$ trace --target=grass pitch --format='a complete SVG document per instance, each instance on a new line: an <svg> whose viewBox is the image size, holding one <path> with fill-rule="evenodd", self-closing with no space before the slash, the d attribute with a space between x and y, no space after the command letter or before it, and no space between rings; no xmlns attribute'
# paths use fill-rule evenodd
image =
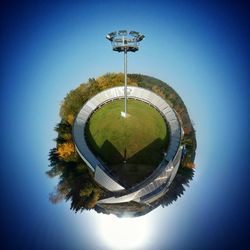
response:
<svg viewBox="0 0 250 250"><path fill-rule="evenodd" d="M106 163L109 169L120 181L124 185L128 187L133 185L143 180L152 173L162 159L164 150L166 150L168 142L168 133L166 124L159 112L149 105L143 102L129 99L128 102L128 116L125 118L121 116L121 111L124 111L124 100L115 100L106 104L95 112L90 119L86 129L86 139L92 151L105 163Z"/></svg>

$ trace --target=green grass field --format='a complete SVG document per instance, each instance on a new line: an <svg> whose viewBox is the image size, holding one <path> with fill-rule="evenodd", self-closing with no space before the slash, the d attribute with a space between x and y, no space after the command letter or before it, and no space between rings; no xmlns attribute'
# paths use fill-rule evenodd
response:
<svg viewBox="0 0 250 250"><path fill-rule="evenodd" d="M151 174L162 159L164 150L167 148L168 138L168 133L166 124L159 112L147 104L140 101L128 99L128 118L121 117L120 111L124 111L124 100L115 100L105 105L94 113L91 117L85 132L86 132L87 141L92 151L106 163L113 174L127 187L131 186L141 181Z"/></svg>

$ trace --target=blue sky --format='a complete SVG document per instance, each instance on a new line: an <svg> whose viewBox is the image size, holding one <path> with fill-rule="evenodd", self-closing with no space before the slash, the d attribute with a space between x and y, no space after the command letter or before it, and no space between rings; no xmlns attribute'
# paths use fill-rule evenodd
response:
<svg viewBox="0 0 250 250"><path fill-rule="evenodd" d="M2 140L0 177L1 197L1 225L6 248L41 249L110 249L100 238L98 233L101 216L91 212L76 214L70 211L68 202L53 207L48 201L48 195L56 184L56 180L49 180L44 174L48 165L48 152L54 145L53 139L56 135L53 128L59 120L58 112L61 103L66 93L91 77L96 77L107 72L121 72L123 68L122 54L114 53L105 37L108 32L120 29L138 30L146 36L138 53L128 55L128 71L154 76L166 82L176 90L185 102L196 129L198 145L196 161L197 170L193 181L183 197L167 208L159 208L147 216L153 232L148 243L143 249L164 249L225 248L229 246L242 246L246 236L249 219L247 214L248 202L249 103L249 33L247 13L247 7L242 4L217 2L189 2L179 1L175 3L155 1L85 1L39 2L31 3L27 2L6 4L2 6L1 25L1 69L0 100Z"/></svg>

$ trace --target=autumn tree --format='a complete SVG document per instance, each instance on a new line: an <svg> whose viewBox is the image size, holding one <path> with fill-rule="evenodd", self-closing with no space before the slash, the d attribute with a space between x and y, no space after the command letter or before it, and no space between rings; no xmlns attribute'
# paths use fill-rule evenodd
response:
<svg viewBox="0 0 250 250"><path fill-rule="evenodd" d="M74 142L67 142L65 143L59 144L57 148L57 153L59 156L61 158L65 160L69 159L71 156L75 154L75 147L73 143Z"/></svg>
<svg viewBox="0 0 250 250"><path fill-rule="evenodd" d="M50 169L45 173L50 177L58 176L59 182L54 192L50 194L49 198L51 202L55 204L63 200L71 202L71 209L76 212L86 209L98 208L96 205L98 200L110 195L107 190L104 190L96 184L91 173L85 163L80 157L76 151L72 138L72 127L76 116L86 101L101 91L108 88L124 85L124 73L108 73L98 78L89 78L87 82L82 84L78 87L68 93L61 104L60 113L61 120L54 129L57 133L56 146L50 150L49 155ZM187 153L178 170L176 178L173 181L166 195L163 197L162 204L168 205L182 195L193 176L194 171L193 164L195 155L196 145L195 131L190 120L187 110L183 102L177 93L167 84L153 77L137 74L128 74L128 85L139 86L151 90L169 102L177 112L182 122L185 132L182 144L186 144Z"/></svg>

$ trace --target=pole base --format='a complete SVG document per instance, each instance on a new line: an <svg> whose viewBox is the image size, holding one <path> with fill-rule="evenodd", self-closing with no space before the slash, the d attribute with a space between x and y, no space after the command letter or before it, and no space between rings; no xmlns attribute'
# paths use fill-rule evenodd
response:
<svg viewBox="0 0 250 250"><path fill-rule="evenodd" d="M125 112L121 111L121 116L125 118L127 117L127 114Z"/></svg>

